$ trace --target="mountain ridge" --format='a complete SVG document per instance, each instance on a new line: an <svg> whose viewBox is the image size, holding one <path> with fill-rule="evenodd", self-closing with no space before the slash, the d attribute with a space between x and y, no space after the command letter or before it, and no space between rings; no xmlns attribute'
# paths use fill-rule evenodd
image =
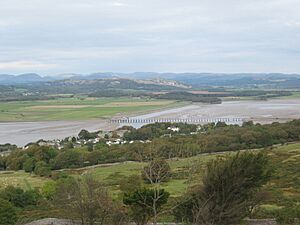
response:
<svg viewBox="0 0 300 225"><path fill-rule="evenodd" d="M101 79L124 78L140 82L160 83L164 85L179 86L192 86L196 88L211 86L235 86L244 87L266 85L272 87L278 85L280 89L281 87L300 88L300 74L269 73L167 73L145 72L124 73L106 72L99 72L97 73L85 74L67 73L54 76L44 76L34 73L29 73L17 75L4 74L0 75L0 84L3 85L26 84L32 84L56 81L69 80L87 80L91 81Z"/></svg>

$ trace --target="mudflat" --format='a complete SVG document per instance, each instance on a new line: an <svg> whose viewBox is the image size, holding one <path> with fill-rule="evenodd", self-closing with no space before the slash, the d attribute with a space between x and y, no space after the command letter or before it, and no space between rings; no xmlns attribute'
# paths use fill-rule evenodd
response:
<svg viewBox="0 0 300 225"><path fill-rule="evenodd" d="M245 119L246 120L252 120L259 123L282 122L289 120L296 119L300 119L300 99L291 99L287 100L275 99L265 101L225 101L221 104L193 104L186 106L178 108L170 109L148 114L138 116L133 118L147 119L152 118L173 118L180 119L203 118L232 118L236 117Z"/></svg>
<svg viewBox="0 0 300 225"><path fill-rule="evenodd" d="M53 121L31 122L8 122L0 123L0 144L9 143L15 144L19 146L23 146L30 142L34 142L40 140L40 139L49 140L67 137L70 136L75 136L79 133L81 129L86 129L90 131L102 130L106 130L113 129L112 124L105 120L88 120L86 121Z"/></svg>
<svg viewBox="0 0 300 225"><path fill-rule="evenodd" d="M187 106L170 109L158 110L152 113L142 114L131 118L178 118L182 119L191 118L210 118L233 117L237 117L261 123L282 122L289 120L300 118L300 99L273 99L266 101L226 101L221 104L192 104ZM86 129L90 131L103 130L111 130L115 129L116 124L112 124L107 120L96 119L98 120L49 121L37 122L10 122L0 123L0 144L13 143L21 146L33 141L36 141L40 139L50 140L52 139L63 138L68 136L77 135L81 129Z"/></svg>

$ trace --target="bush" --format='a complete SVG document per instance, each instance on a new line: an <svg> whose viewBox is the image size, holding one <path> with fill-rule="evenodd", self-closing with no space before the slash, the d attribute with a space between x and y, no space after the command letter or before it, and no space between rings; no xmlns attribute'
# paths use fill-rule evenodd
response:
<svg viewBox="0 0 300 225"><path fill-rule="evenodd" d="M51 174L51 169L49 165L42 161L38 162L37 161L34 171L35 174L40 176L49 177Z"/></svg>
<svg viewBox="0 0 300 225"><path fill-rule="evenodd" d="M17 222L18 218L17 214L16 209L9 201L2 199L0 199L0 225L13 225Z"/></svg>
<svg viewBox="0 0 300 225"><path fill-rule="evenodd" d="M23 168L25 172L31 172L29 173L33 172L35 165L34 159L32 158L28 158L23 164Z"/></svg>
<svg viewBox="0 0 300 225"><path fill-rule="evenodd" d="M285 224L283 225L290 224L296 224L296 220L300 218L300 205L296 205L298 206L291 207L287 207L277 210L275 214L276 220L279 224Z"/></svg>
<svg viewBox="0 0 300 225"><path fill-rule="evenodd" d="M6 200L13 204L16 207L23 208L29 206L37 205L38 201L40 197L38 193L36 191L32 190L25 191L22 189L17 187L9 186L2 191L1 190L0 197L1 197Z"/></svg>
<svg viewBox="0 0 300 225"><path fill-rule="evenodd" d="M129 193L125 193L124 196L123 200L124 204L129 206L130 208L130 215L133 221L137 223L139 225L145 225L152 218L157 216L163 205L167 203L170 194L163 189L159 190L159 192L156 191L158 190L143 188L139 189Z"/></svg>
<svg viewBox="0 0 300 225"><path fill-rule="evenodd" d="M259 199L257 194L260 189L270 178L272 170L270 169L268 159L266 155L262 153L257 154L249 152L245 152L243 153L239 153L233 156L229 156L225 158L218 158L208 163L206 172L203 177L202 184L195 188L194 191L183 199L184 204L175 212L182 215L182 219L197 224L226 225L238 223L251 212L249 210L259 203Z"/></svg>

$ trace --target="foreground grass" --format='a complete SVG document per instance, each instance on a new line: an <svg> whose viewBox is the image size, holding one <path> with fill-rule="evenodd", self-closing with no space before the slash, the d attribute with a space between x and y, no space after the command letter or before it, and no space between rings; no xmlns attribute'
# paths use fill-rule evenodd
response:
<svg viewBox="0 0 300 225"><path fill-rule="evenodd" d="M263 204L258 208L264 213L258 213L255 218L273 218L277 210L286 207L300 203L300 144L288 144L290 145L279 146L259 151L266 151L269 156L276 173L271 180L263 189L268 193L267 198L263 200ZM206 154L184 159L176 159L168 160L172 171L172 178L161 186L171 194L171 198L168 204L171 208L175 197L179 197L187 192L189 188L196 184L200 184L207 162L217 157L223 157L227 154L235 154L235 152L228 153ZM130 176L135 174L139 175L146 163L134 162L126 162L114 164L100 165L95 167L65 170L69 174L76 177L89 173L102 182L106 184L113 197L119 201L122 201L122 195L120 189L120 184ZM13 172L9 171L0 173L0 189L10 185L18 186L25 189L40 188L51 178L41 178L21 171ZM23 211L21 215L24 219L28 218L28 222L36 219L54 217L65 217L59 210L51 209L46 205L42 205L37 209ZM169 222L175 221L171 214L164 214L159 219L160 221Z"/></svg>
<svg viewBox="0 0 300 225"><path fill-rule="evenodd" d="M271 195L267 202L271 204L280 206L282 204L287 205L292 202L300 203L300 150L300 144L292 144L276 148L268 153L272 161L273 167L274 165L275 174L272 179L269 183L265 188Z"/></svg>
<svg viewBox="0 0 300 225"><path fill-rule="evenodd" d="M271 181L263 188L270 193L270 197L264 201L265 203L276 207L287 204L290 202L300 202L300 144L291 144L275 147L260 151L266 151L269 156L275 171ZM235 154L231 152L232 153L212 154L201 155L184 159L173 159L168 161L172 170L172 178L167 182L163 184L163 188L170 192L173 197L180 196L186 192L188 188L201 182L201 178L205 169L205 166L209 160L218 157L222 157L227 154ZM120 164L104 167L95 168L84 171L83 173L89 173L108 185L113 192L119 192L119 185L122 180L134 174L139 175L146 163L130 162Z"/></svg>
<svg viewBox="0 0 300 225"><path fill-rule="evenodd" d="M164 108L177 106L181 104L175 101L132 98L92 98L75 97L71 98L59 98L54 100L36 101L23 101L0 103L0 121L4 122L11 121L36 121L59 120L78 120L95 119L111 117L119 113L132 113L145 112Z"/></svg>
<svg viewBox="0 0 300 225"><path fill-rule="evenodd" d="M275 209L284 205L288 205L293 202L299 205L300 199L300 144L296 143L270 148L262 151L266 151L269 156L275 171L273 178L263 189L271 195L263 201L266 209ZM205 169L205 166L209 160L218 157L223 157L227 154L236 154L231 152L229 153L206 154L184 159L174 159L168 160L172 171L172 176L170 180L162 185L170 193L172 197L177 197L182 195L193 185L201 183L201 178ZM120 183L132 175L140 175L142 168L147 164L138 162L126 162L106 165L99 165L98 167L67 170L70 175L78 177L87 173L91 174L96 178L106 184L114 196L118 196L120 192ZM28 188L41 187L49 179L37 177L21 171L16 172L4 172L0 173L0 188L10 185L19 186L26 189Z"/></svg>
<svg viewBox="0 0 300 225"><path fill-rule="evenodd" d="M43 186L44 183L48 180L47 178L43 178L33 175L26 173L23 171L16 171L18 172L12 171L6 171L4 172L0 172L0 189L4 188L10 185L22 188L26 190L35 188L39 188Z"/></svg>

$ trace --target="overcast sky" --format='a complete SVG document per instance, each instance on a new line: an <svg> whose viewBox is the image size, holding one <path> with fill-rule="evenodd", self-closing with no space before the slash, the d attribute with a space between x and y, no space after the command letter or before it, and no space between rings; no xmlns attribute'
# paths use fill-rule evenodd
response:
<svg viewBox="0 0 300 225"><path fill-rule="evenodd" d="M0 0L0 73L18 73L35 72L45 75L51 75L70 72L77 73L85 73L111 71L116 72L152 71L161 72L275 72L300 73L300 0L122 0Z"/></svg>

